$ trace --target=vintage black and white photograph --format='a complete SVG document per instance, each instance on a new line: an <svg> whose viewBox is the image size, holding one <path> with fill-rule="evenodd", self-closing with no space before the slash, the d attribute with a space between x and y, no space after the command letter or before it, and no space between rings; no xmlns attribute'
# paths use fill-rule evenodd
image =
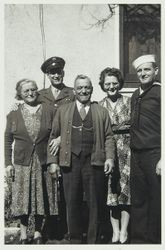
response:
<svg viewBox="0 0 165 250"><path fill-rule="evenodd" d="M4 44L1 58L3 71L3 114L2 121L4 125L2 135L4 142L2 147L4 159L1 166L4 170L1 175L4 185L2 192L4 207L3 220L3 246L12 245L63 245L98 245L102 247L109 245L121 247L135 245L155 246L156 249L163 246L163 211L161 163L162 142L161 95L162 67L164 46L162 37L164 5L161 1L106 1L93 3L84 1L75 3L52 1L36 1L32 2L6 1L1 5L3 14L3 37Z"/></svg>

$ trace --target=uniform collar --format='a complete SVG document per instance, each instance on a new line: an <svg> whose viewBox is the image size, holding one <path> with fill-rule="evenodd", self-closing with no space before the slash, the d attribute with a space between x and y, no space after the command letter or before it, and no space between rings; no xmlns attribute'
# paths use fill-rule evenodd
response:
<svg viewBox="0 0 165 250"><path fill-rule="evenodd" d="M55 100L55 99L52 92L51 87L51 86L48 88L44 89L43 93L42 94L44 97L54 102ZM63 84L63 87L60 92L56 99L57 100L62 99L68 96L69 96L69 92L67 87Z"/></svg>
<svg viewBox="0 0 165 250"><path fill-rule="evenodd" d="M144 90L143 90L140 85L139 90L139 95L144 94L142 93L146 92L154 86L156 85L160 86L162 85L158 82L154 82L151 86Z"/></svg>

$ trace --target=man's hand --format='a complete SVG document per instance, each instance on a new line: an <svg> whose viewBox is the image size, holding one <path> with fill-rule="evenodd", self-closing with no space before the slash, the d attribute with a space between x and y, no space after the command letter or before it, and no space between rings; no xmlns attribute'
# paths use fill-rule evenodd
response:
<svg viewBox="0 0 165 250"><path fill-rule="evenodd" d="M112 170L114 167L114 160L112 159L107 159L104 164L104 171L105 175L109 175L112 171Z"/></svg>
<svg viewBox="0 0 165 250"><path fill-rule="evenodd" d="M21 103L22 102L16 102L18 103L14 103L11 107L11 111L17 111L19 106Z"/></svg>
<svg viewBox="0 0 165 250"><path fill-rule="evenodd" d="M57 178L61 176L60 169L59 165L55 163L52 163L48 166L48 170L51 175L52 178L57 179L59 179Z"/></svg>
<svg viewBox="0 0 165 250"><path fill-rule="evenodd" d="M54 139L53 138L49 144L49 148L51 155L54 155L54 157L57 153L59 149L61 140L61 139L60 135L58 138Z"/></svg>
<svg viewBox="0 0 165 250"><path fill-rule="evenodd" d="M15 174L15 170L13 165L8 165L6 168L6 173L7 177L12 178L14 178Z"/></svg>
<svg viewBox="0 0 165 250"><path fill-rule="evenodd" d="M156 173L157 175L161 175L161 161L160 159L156 165Z"/></svg>

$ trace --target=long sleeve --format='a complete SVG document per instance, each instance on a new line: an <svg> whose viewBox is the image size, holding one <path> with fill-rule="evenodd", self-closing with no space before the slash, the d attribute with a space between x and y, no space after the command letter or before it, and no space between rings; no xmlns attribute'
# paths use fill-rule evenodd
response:
<svg viewBox="0 0 165 250"><path fill-rule="evenodd" d="M60 136L60 114L59 109L58 109L55 116L53 121L52 128L50 136L48 143L47 150L47 164L56 163L60 162L59 161L58 153L56 156L51 155L50 152L49 148L49 144L51 141L51 140L56 138Z"/></svg>
<svg viewBox="0 0 165 250"><path fill-rule="evenodd" d="M10 113L7 117L7 123L5 133L5 166L11 165L12 163L12 145L14 140L12 131L16 126L16 125L13 120L13 123L12 120Z"/></svg>
<svg viewBox="0 0 165 250"><path fill-rule="evenodd" d="M105 145L106 159L114 159L115 155L115 144L113 136L112 127L111 129L111 124L108 112L105 112Z"/></svg>

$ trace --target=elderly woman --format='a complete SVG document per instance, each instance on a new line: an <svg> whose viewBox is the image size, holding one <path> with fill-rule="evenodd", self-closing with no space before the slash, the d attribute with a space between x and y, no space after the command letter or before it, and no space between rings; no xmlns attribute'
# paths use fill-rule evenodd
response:
<svg viewBox="0 0 165 250"><path fill-rule="evenodd" d="M115 167L113 171L109 177L108 186L108 190L107 205L110 206L110 218L113 230L112 243L128 243L128 234L127 229L129 221L130 215L130 149L129 145L130 141L129 131L130 123L130 98L126 96L121 95L119 92L123 86L124 82L121 72L115 68L105 68L100 75L100 79L99 84L101 88L108 95L99 104L108 109L111 120L112 128L114 133L114 137L116 144L116 158Z"/></svg>
<svg viewBox="0 0 165 250"><path fill-rule="evenodd" d="M5 162L7 175L13 178L12 187L12 204L11 208L13 216L20 219L20 227L21 233L20 244L28 244L27 233L28 219L30 214L33 214L35 219L35 229L33 243L36 244L42 244L41 230L44 216L48 214L55 215L58 213L57 200L57 187L56 174L49 166L48 170L46 165L47 157L47 146L54 114L53 108L45 104L40 104L37 100L38 93L36 84L34 81L27 79L23 79L16 84L16 98L23 101L23 103L19 105L18 109L9 113L7 117L7 124L5 134Z"/></svg>

